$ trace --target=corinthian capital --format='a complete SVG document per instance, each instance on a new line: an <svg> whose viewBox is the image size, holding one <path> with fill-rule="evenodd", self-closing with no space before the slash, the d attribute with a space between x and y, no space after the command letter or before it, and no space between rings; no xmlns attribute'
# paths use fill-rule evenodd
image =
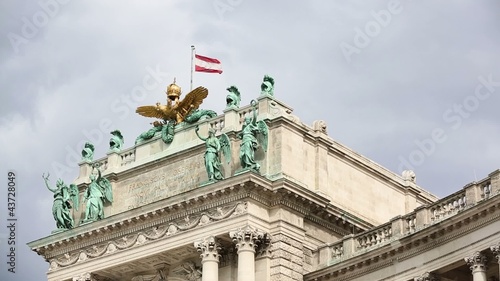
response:
<svg viewBox="0 0 500 281"><path fill-rule="evenodd" d="M434 273L432 273L426 272L419 277L415 277L414 280L415 281L438 281L440 280L438 275Z"/></svg>
<svg viewBox="0 0 500 281"><path fill-rule="evenodd" d="M497 244L490 247L490 249L493 253L494 255L497 259L498 263L500 263L500 242L497 243Z"/></svg>
<svg viewBox="0 0 500 281"><path fill-rule="evenodd" d="M259 244L261 239L264 237L264 233L260 232L256 229L248 225L238 229L234 231L228 232L232 240L236 245L238 252L243 251L251 251L255 252L255 250Z"/></svg>
<svg viewBox="0 0 500 281"><path fill-rule="evenodd" d="M479 252L475 252L475 253L468 257L464 258L465 262L469 265L470 268L473 273L477 271L486 271L487 267L486 266L487 260L485 255Z"/></svg>
<svg viewBox="0 0 500 281"><path fill-rule="evenodd" d="M201 241L194 242L194 246L197 250L197 251L201 253L200 256L202 258L202 262L209 260L218 262L220 256L219 252L221 248L220 244L216 238L212 236L210 236Z"/></svg>

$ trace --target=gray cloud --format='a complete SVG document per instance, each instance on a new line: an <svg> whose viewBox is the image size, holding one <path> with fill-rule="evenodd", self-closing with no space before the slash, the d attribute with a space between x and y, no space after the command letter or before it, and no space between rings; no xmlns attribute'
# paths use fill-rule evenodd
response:
<svg viewBox="0 0 500 281"><path fill-rule="evenodd" d="M60 6L43 27L37 27L33 35L14 48L8 36L12 33L23 36L24 18L33 23L33 16L43 10L38 2L6 1L1 3L0 79L2 101L0 105L0 143L1 171L5 175L8 169L16 169L19 179L18 236L19 270L16 275L7 274L4 263L0 267L0 280L43 280L48 265L22 244L49 235L54 226L51 212L52 196L43 185L41 173L53 170L53 162L66 164L73 154L80 152L82 143L92 136L102 138L96 146L98 157L106 153L109 131L98 131L101 120L108 120L113 128L121 129L125 137L125 146L131 146L136 136L147 128L150 121L136 115L133 111L136 106L164 100L163 91L175 76L185 90L189 88L190 45L196 45L198 53L219 58L225 67L222 75L195 74L195 85L205 85L211 94L202 107L222 112L227 85L238 85L243 95L242 104L246 104L259 93L259 86L264 73L275 76L277 98L295 109L294 113L307 125L318 119L326 120L330 137L398 173L402 158L406 159L431 137L434 129L441 129L447 140L434 144L433 152L425 156L421 164L413 165L420 185L441 197L456 191L476 178L480 179L499 167L500 113L498 109L500 88L496 86L489 96L466 111L467 117L460 116L455 107L469 102L480 82L478 77L500 82L500 29L500 20L495 14L500 9L498 1L469 2L399 1L402 9L362 48L347 61L340 47L343 42L353 45L357 28L364 31L368 23L376 20L372 14L387 9L389 1L370 1L292 3L283 1L270 1L264 5L253 1L231 1L234 5L217 10L212 1L150 1L141 4L129 2L72 1ZM142 98L133 98L134 89L140 86L149 69L157 69L164 73L158 86L147 90ZM70 183L77 175L77 165L69 165L61 178ZM5 202L2 198L0 208L4 209Z"/></svg>

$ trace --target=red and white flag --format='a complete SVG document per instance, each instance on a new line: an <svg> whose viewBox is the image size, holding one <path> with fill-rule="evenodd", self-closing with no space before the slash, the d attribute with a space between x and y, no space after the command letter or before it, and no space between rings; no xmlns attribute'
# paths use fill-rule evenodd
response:
<svg viewBox="0 0 500 281"><path fill-rule="evenodd" d="M195 70L196 72L217 73L221 74L223 71L222 72L222 67L220 61L216 59L203 56L196 54L195 55Z"/></svg>

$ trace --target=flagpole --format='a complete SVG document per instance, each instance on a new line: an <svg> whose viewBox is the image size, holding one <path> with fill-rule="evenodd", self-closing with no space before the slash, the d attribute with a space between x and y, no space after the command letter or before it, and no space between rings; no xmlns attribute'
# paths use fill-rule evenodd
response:
<svg viewBox="0 0 500 281"><path fill-rule="evenodd" d="M193 87L193 66L194 62L193 64L194 59L195 47L194 45L191 45L191 69L190 86L190 91L192 91Z"/></svg>

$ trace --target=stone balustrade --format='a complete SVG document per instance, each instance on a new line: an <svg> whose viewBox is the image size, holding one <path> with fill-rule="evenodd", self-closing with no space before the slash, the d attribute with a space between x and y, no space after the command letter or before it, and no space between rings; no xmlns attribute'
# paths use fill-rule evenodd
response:
<svg viewBox="0 0 500 281"><path fill-rule="evenodd" d="M343 241L340 241L330 246L331 256L332 259L342 259L344 255Z"/></svg>
<svg viewBox="0 0 500 281"><path fill-rule="evenodd" d="M250 105L240 108L239 113L239 123L241 124L243 123L245 118L247 117L251 117L253 113L253 109L251 105ZM257 108L256 111L257 115L259 114L259 110Z"/></svg>
<svg viewBox="0 0 500 281"><path fill-rule="evenodd" d="M215 129L216 132L220 132L224 129L225 125L225 123L224 116L220 116L215 118L211 121L209 123L210 128Z"/></svg>
<svg viewBox="0 0 500 281"><path fill-rule="evenodd" d="M121 153L120 152L121 162L121 166L129 165L135 161L135 149L131 148L133 149L129 149Z"/></svg>
<svg viewBox="0 0 500 281"><path fill-rule="evenodd" d="M404 231L405 229L406 233L411 233L416 231L417 216L416 212L413 212L403 217L403 220L405 224Z"/></svg>
<svg viewBox="0 0 500 281"><path fill-rule="evenodd" d="M368 231L357 235L354 237L358 244L356 249L362 250L370 248L376 245L378 245L390 240L392 236L392 223L390 222Z"/></svg>
<svg viewBox="0 0 500 281"><path fill-rule="evenodd" d="M102 172L103 171L104 171L108 169L108 157L107 156L100 159L95 161L100 168Z"/></svg>
<svg viewBox="0 0 500 281"><path fill-rule="evenodd" d="M379 247L384 245L392 241L411 234L417 231L439 222L448 217L453 216L466 209L473 206L479 202L500 193L500 170L496 170L483 180L466 185L463 189L439 200L432 204L420 206L413 211L407 214L393 218L389 222L359 234L345 236L342 240L318 249L319 255L319 266L330 265L363 253L368 249Z"/></svg>
<svg viewBox="0 0 500 281"><path fill-rule="evenodd" d="M440 200L434 204L429 206L428 208L430 211L430 217L431 221L438 221L455 214L460 211L465 209L467 206L466 190L462 190Z"/></svg>

